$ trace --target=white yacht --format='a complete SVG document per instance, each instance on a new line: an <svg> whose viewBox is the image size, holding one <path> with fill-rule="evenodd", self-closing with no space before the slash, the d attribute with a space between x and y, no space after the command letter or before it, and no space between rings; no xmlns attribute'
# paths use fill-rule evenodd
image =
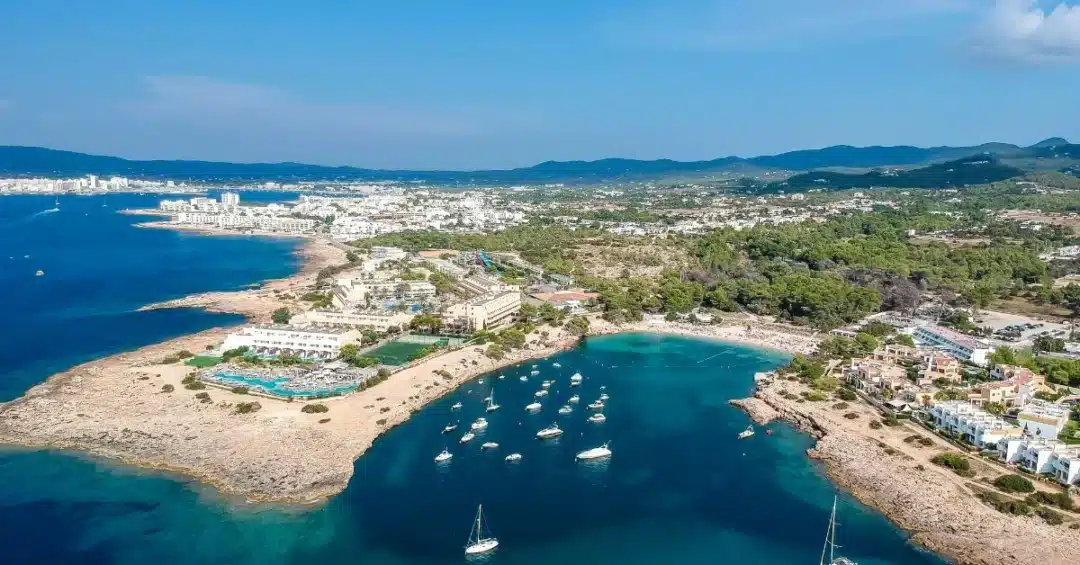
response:
<svg viewBox="0 0 1080 565"><path fill-rule="evenodd" d="M463 435L459 441L461 442L459 443L466 443L474 439L475 435L471 432L467 432L467 433Z"/></svg>
<svg viewBox="0 0 1080 565"><path fill-rule="evenodd" d="M500 375L499 374L498 379L501 380L505 379L505 375Z"/></svg>
<svg viewBox="0 0 1080 565"><path fill-rule="evenodd" d="M559 428L557 424L553 424L552 426L543 429L536 433L536 437L539 439L548 439L557 437L562 435L563 431Z"/></svg>
<svg viewBox="0 0 1080 565"><path fill-rule="evenodd" d="M522 459L522 455L519 453L513 453L511 454L506 456L505 459L506 462L511 462L518 461Z"/></svg>
<svg viewBox="0 0 1080 565"><path fill-rule="evenodd" d="M593 448L580 452L576 455L576 459L581 460L588 460L609 457L612 453L608 446L608 442L599 447Z"/></svg>
<svg viewBox="0 0 1080 565"><path fill-rule="evenodd" d="M484 532L484 526L482 516L482 504L478 509L477 515L470 532L468 542L465 548L465 554L468 556L485 554L494 550L499 544L498 540L493 537L485 537Z"/></svg>
<svg viewBox="0 0 1080 565"><path fill-rule="evenodd" d="M478 384L481 384L481 386L484 382L484 378L483 380L482 378L478 380Z"/></svg>
<svg viewBox="0 0 1080 565"><path fill-rule="evenodd" d="M482 444L481 448L485 450L488 449L494 449L499 447L499 444L496 442L486 442Z"/></svg>
<svg viewBox="0 0 1080 565"><path fill-rule="evenodd" d="M447 424L444 428L442 432L444 434L451 432L457 429L458 425L456 423L452 424Z"/></svg>
<svg viewBox="0 0 1080 565"><path fill-rule="evenodd" d="M750 437L755 434L752 424L747 427L744 431L739 433L738 436L739 439L745 439Z"/></svg>
<svg viewBox="0 0 1080 565"><path fill-rule="evenodd" d="M533 394L535 395L534 396L538 398L543 397L548 395L548 391L542 389Z"/></svg>
<svg viewBox="0 0 1080 565"><path fill-rule="evenodd" d="M845 557L835 557L835 548L838 547L835 543L836 523L836 504L837 500L835 496L828 530L820 561L820 565L857 565L855 562ZM826 562L826 554L828 558Z"/></svg>
<svg viewBox="0 0 1080 565"><path fill-rule="evenodd" d="M537 376L540 374L539 370L535 370L535 369L530 372L531 377L532 376Z"/></svg>
<svg viewBox="0 0 1080 565"><path fill-rule="evenodd" d="M588 422L593 423L604 423L606 420L606 416L601 413L595 413L587 419Z"/></svg>
<svg viewBox="0 0 1080 565"><path fill-rule="evenodd" d="M528 377L524 375L522 375L519 379L519 381L523 382L527 382L528 381Z"/></svg>
<svg viewBox="0 0 1080 565"><path fill-rule="evenodd" d="M471 425L471 429L474 431L478 431L486 429L488 427L488 423L486 419L481 417L474 421Z"/></svg>
<svg viewBox="0 0 1080 565"><path fill-rule="evenodd" d="M526 411L533 412L539 412L542 408L542 404L538 402L534 402L529 404L525 407Z"/></svg>
<svg viewBox="0 0 1080 565"><path fill-rule="evenodd" d="M433 460L437 463L441 463L449 461L454 455L447 450L448 449L444 449L441 453L437 455Z"/></svg>
<svg viewBox="0 0 1080 565"><path fill-rule="evenodd" d="M570 386L579 386L583 379L582 375L580 373L576 373L570 377Z"/></svg>
<svg viewBox="0 0 1080 565"><path fill-rule="evenodd" d="M495 404L493 398L493 394L487 398L487 403L486 412L493 412L499 409L501 405Z"/></svg>
<svg viewBox="0 0 1080 565"><path fill-rule="evenodd" d="M39 269L35 272L35 276L40 277L40 276L44 276L44 271Z"/></svg>
<svg viewBox="0 0 1080 565"><path fill-rule="evenodd" d="M591 409L599 410L604 408L604 403L598 400L588 405L588 408Z"/></svg>
<svg viewBox="0 0 1080 565"><path fill-rule="evenodd" d="M461 409L463 405L460 401L459 401L454 404L451 407L452 410L457 410Z"/></svg>
<svg viewBox="0 0 1080 565"><path fill-rule="evenodd" d="M609 399L609 395L605 393L599 396L599 400L602 401L606 401Z"/></svg>
<svg viewBox="0 0 1080 565"><path fill-rule="evenodd" d="M601 391L606 390L606 385L602 385L600 388Z"/></svg>
<svg viewBox="0 0 1080 565"><path fill-rule="evenodd" d="M530 368L534 369L538 368L538 365L536 364L534 364L530 366L532 367Z"/></svg>
<svg viewBox="0 0 1080 565"><path fill-rule="evenodd" d="M555 368L561 368L562 366L560 363L556 362L551 365Z"/></svg>
<svg viewBox="0 0 1080 565"><path fill-rule="evenodd" d="M563 405L558 411L559 414L564 415L572 413L573 409L568 405Z"/></svg>
<svg viewBox="0 0 1080 565"><path fill-rule="evenodd" d="M571 396L568 401L571 404L576 404L580 402L580 396L576 394L572 396Z"/></svg>
<svg viewBox="0 0 1080 565"><path fill-rule="evenodd" d="M551 384L551 381L550 381L547 380L543 381L541 385L543 389L546 389L550 388Z"/></svg>

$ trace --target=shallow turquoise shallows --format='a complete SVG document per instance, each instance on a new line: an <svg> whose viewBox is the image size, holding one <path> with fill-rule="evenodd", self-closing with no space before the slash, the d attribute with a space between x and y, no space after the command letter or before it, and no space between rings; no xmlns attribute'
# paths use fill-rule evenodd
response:
<svg viewBox="0 0 1080 565"><path fill-rule="evenodd" d="M783 354L701 340L638 334L596 338L551 359L538 360L472 381L386 434L355 466L355 474L346 491L323 506L305 510L244 504L224 499L212 490L182 479L62 454L9 450L0 454L0 564L354 564L377 565L464 563L463 548L479 503L500 546L486 564L817 564L835 488L805 453L813 440L778 421L746 441L735 438L749 420L726 401L749 394L753 373L786 362ZM838 538L843 553L863 565L943 563L940 559L910 546L904 534L881 516L841 493ZM178 331L168 321L133 313L125 316L134 326L117 325L111 349L131 348ZM169 250L167 238L148 248L128 240L114 243L145 262ZM18 374L44 376L34 355L3 351ZM609 441L613 456L604 462L578 463L574 454ZM482 415L491 422L487 430L467 445L457 443L468 424ZM608 393L604 424L587 423L587 404ZM545 378L555 380L539 414L524 412ZM535 431L556 422L566 431L558 440L537 441ZM220 280L211 261L198 275L207 290ZM575 392L582 397L570 415L559 416L557 409ZM432 460L445 447L455 454L450 464L438 466ZM483 398L493 392L501 410L485 414ZM585 377L581 387L569 388L569 376L578 371ZM93 295L79 305L89 312L100 305ZM503 460L511 451L523 454L520 462L509 464ZM453 435L440 432L450 422L461 422ZM275 251L262 256L268 261L288 261ZM222 242L204 237L207 254ZM485 440L500 443L496 450L480 451ZM521 383L535 362L540 373ZM246 283L267 276L254 269ZM85 242L95 238L92 230L81 234ZM449 408L459 400L465 405L460 412ZM92 314L77 323L94 324ZM71 364L75 358L50 362Z"/></svg>

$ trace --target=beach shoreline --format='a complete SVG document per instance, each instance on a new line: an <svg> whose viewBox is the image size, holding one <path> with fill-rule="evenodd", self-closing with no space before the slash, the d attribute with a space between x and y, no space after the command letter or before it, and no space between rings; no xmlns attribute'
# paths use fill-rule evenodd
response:
<svg viewBox="0 0 1080 565"><path fill-rule="evenodd" d="M835 401L814 402L802 400L800 393L809 391L803 384L778 378L762 384L751 398L730 401L747 412L760 426L778 417L817 439L807 455L823 464L826 473L834 483L850 492L861 502L877 509L899 527L910 533L912 542L954 559L957 563L978 565L1075 564L1075 555L1080 555L1080 536L1064 525L1052 526L1037 516L1015 516L1004 514L982 503L975 495L976 489L995 490L971 478L964 478L930 462L933 455L954 450L950 445L915 424L903 421L896 427L882 426L875 430L868 423L882 418L875 408L861 401L853 401L838 409ZM972 466L988 476L993 476L993 468L976 463ZM914 435L929 440L929 445L907 439Z"/></svg>

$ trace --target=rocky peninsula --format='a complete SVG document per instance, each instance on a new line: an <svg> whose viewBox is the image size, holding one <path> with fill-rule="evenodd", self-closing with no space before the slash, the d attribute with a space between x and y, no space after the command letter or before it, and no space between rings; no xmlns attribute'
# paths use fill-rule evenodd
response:
<svg viewBox="0 0 1080 565"><path fill-rule="evenodd" d="M870 426L871 422L882 420L875 407L859 402L841 403L805 401L800 394L809 390L797 382L778 379L759 387L754 398L735 402L759 419L771 411L819 439L808 455L823 462L830 477L849 490L862 502L877 508L898 525L911 533L913 542L953 558L959 563L974 565L1073 565L1080 562L1080 532L1069 527L1080 517L1067 515L1064 525L1051 525L1038 516L1015 516L1002 513L977 499L976 492L994 489L982 481L1003 474L1004 470L993 464L972 458L977 477L964 478L929 461L935 454L960 451L918 425L901 420L897 426ZM910 441L911 436L927 439L923 441Z"/></svg>

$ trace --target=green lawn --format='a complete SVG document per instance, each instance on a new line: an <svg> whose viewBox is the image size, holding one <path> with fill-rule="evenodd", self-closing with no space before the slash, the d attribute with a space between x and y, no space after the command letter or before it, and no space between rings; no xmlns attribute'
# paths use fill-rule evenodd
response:
<svg viewBox="0 0 1080 565"><path fill-rule="evenodd" d="M222 359L217 357L203 356L196 356L185 361L185 365L192 366L198 368L205 368L214 366L222 362Z"/></svg>

